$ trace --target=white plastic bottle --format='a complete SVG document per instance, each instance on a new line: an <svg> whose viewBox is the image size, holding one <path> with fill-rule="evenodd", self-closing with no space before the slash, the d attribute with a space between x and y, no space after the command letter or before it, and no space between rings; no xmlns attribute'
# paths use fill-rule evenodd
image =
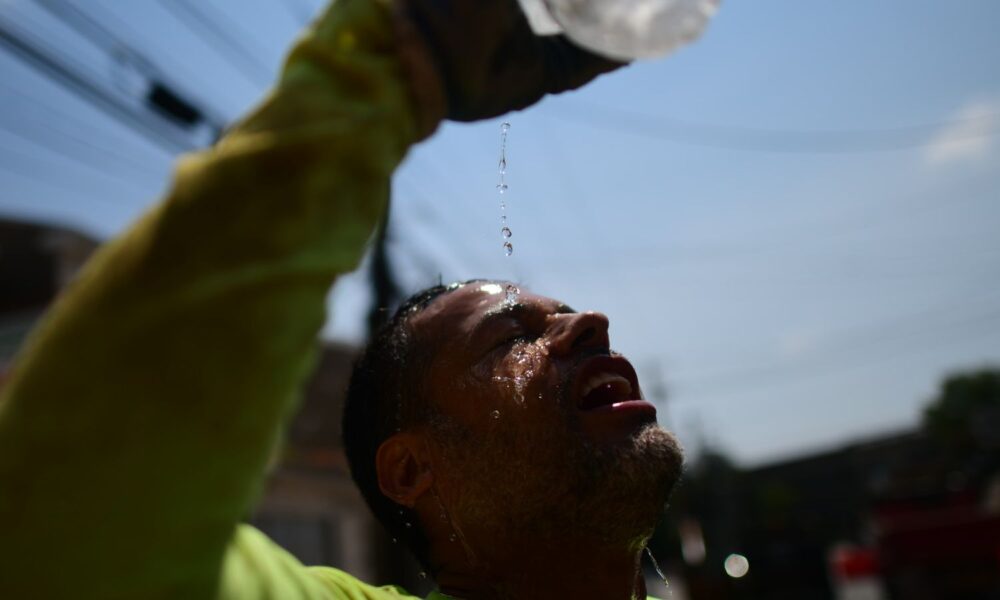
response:
<svg viewBox="0 0 1000 600"><path fill-rule="evenodd" d="M697 38L716 11L720 0L518 0L535 33L539 35L562 33L579 45L609 58L627 61L636 59L660 57Z"/></svg>

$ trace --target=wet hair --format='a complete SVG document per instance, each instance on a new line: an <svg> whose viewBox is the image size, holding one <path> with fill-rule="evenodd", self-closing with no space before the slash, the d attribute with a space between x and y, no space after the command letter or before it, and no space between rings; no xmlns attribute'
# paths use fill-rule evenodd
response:
<svg viewBox="0 0 1000 600"><path fill-rule="evenodd" d="M403 302L390 320L375 333L354 367L347 393L342 424L343 442L352 477L373 514L392 538L400 542L412 552L425 569L431 570L429 562L429 543L414 510L398 504L383 494L379 485L376 464L376 454L381 444L395 433L427 422L432 413L432 407L427 396L423 379L434 352L429 340L416 339L408 321L438 298L467 284L483 280L470 280L447 285L439 284L416 293Z"/></svg>

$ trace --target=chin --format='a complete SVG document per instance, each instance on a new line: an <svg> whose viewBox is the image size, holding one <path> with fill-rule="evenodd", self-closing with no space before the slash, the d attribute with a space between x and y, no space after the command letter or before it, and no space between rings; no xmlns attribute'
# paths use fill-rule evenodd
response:
<svg viewBox="0 0 1000 600"><path fill-rule="evenodd" d="M576 481L571 493L574 508L561 525L577 532L590 531L590 536L608 545L638 550L642 548L663 516L666 504L682 472L683 452L675 437L654 422L637 429L628 443L607 447L590 446L578 462L574 473Z"/></svg>
<svg viewBox="0 0 1000 600"><path fill-rule="evenodd" d="M636 428L625 443L607 445L590 442L583 432L539 430L537 436L522 429L510 438L499 431L483 443L446 445L444 456L456 478L463 482L461 498L450 509L463 524L476 524L487 539L522 538L562 540L583 535L609 545L631 548L646 541L662 517L665 505L681 473L683 454L676 438L653 421Z"/></svg>

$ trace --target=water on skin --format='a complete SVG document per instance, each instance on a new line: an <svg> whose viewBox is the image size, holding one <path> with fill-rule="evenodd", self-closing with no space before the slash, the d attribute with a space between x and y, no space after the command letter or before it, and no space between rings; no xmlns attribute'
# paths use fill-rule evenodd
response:
<svg viewBox="0 0 1000 600"><path fill-rule="evenodd" d="M466 553L467 559L472 566L477 563L477 558L471 547L468 543L458 522L450 517L442 500L435 488L432 487L432 493L439 506L441 519L450 525L451 531L448 538L450 542L460 541Z"/></svg>
<svg viewBox="0 0 1000 600"><path fill-rule="evenodd" d="M504 301L508 304L514 304L517 300L517 296L520 290L513 284L508 283L504 289L505 295L505 299ZM512 252L512 247L509 251Z"/></svg>
<svg viewBox="0 0 1000 600"><path fill-rule="evenodd" d="M647 545L645 550L655 570L664 583L668 593L667 599L673 599L672 589L667 578Z"/></svg>
<svg viewBox="0 0 1000 600"><path fill-rule="evenodd" d="M515 350L512 364L502 374L494 375L492 379L497 385L502 387L505 391L514 401L515 405L524 406L528 386L535 377L539 370L541 361L548 352L548 346L542 342L521 343Z"/></svg>

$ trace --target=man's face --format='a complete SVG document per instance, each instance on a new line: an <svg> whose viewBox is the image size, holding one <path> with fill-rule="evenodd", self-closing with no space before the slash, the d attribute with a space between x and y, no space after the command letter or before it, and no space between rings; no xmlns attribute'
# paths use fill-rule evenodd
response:
<svg viewBox="0 0 1000 600"><path fill-rule="evenodd" d="M559 301L521 291L514 302L506 302L503 283L470 283L437 299L409 321L418 343L434 351L424 388L439 416L433 423L433 437L442 451L442 466L434 473L452 516L464 529L477 528L490 538L529 533L536 538L588 532L612 543L642 544L654 526L680 470L681 456L675 439L656 425L654 406L643 399L634 370L627 360L609 350L607 317L596 312L577 313Z"/></svg>

